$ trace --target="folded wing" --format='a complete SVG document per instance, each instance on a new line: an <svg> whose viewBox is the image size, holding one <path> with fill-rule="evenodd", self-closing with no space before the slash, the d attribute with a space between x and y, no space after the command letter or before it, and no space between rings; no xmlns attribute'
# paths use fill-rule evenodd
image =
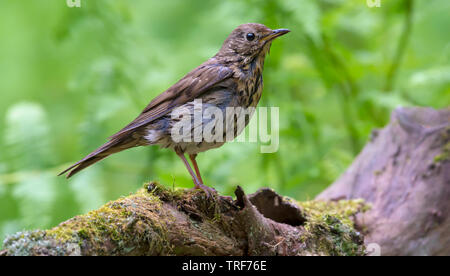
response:
<svg viewBox="0 0 450 276"><path fill-rule="evenodd" d="M223 81L229 78L233 75L233 71L228 67L217 64L203 64L192 71L174 85L151 101L138 117L114 135L110 137L112 140L126 135L134 130L155 120L169 113L175 108L193 100L212 88L218 85Z"/></svg>

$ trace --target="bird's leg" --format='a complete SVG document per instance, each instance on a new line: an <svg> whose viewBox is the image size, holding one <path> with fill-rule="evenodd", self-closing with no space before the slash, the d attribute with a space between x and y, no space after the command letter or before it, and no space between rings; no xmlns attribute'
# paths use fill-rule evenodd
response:
<svg viewBox="0 0 450 276"><path fill-rule="evenodd" d="M201 184L196 175L193 171L189 163L185 157L183 153L177 153L177 154L182 160L190 174L193 180L196 187L197 187L197 185Z"/></svg>
<svg viewBox="0 0 450 276"><path fill-rule="evenodd" d="M202 184L198 179L196 175L192 169L189 163L185 157L183 153L177 152L177 154L182 160L186 167L189 172L190 173L195 185L194 189L202 189L206 193L208 197L211 197L211 193L215 192L215 190Z"/></svg>
<svg viewBox="0 0 450 276"><path fill-rule="evenodd" d="M190 154L189 157L193 165L197 176L201 183L202 184L204 183L201 176L196 160L197 154Z"/></svg>
<svg viewBox="0 0 450 276"><path fill-rule="evenodd" d="M205 191L205 193L208 189L208 192L215 192L217 191L213 188L206 186L203 181L197 164L196 159L197 154L190 154L189 157L193 165L197 176L200 181L201 184L196 186L195 188L199 188Z"/></svg>

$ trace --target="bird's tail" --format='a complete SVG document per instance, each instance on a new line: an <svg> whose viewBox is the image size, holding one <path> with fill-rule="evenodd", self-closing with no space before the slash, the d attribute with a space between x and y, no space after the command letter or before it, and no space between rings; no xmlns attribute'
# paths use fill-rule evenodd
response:
<svg viewBox="0 0 450 276"><path fill-rule="evenodd" d="M131 147L136 146L135 144L130 145L129 143L125 143L119 140L111 140L100 147L82 159L65 170L58 175L59 176L68 173L66 177L69 178L80 171L88 167L97 162L102 160L110 155L121 151Z"/></svg>

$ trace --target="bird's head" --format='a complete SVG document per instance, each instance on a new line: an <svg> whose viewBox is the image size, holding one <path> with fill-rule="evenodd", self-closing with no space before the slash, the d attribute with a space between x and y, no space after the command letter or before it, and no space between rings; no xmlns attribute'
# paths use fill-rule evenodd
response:
<svg viewBox="0 0 450 276"><path fill-rule="evenodd" d="M264 55L269 51L271 43L274 39L291 31L287 29L279 29L273 30L261 24L253 23L249 23L247 24L242 24L232 31L223 44L218 54L220 56L238 56L245 60L249 60L258 55Z"/></svg>

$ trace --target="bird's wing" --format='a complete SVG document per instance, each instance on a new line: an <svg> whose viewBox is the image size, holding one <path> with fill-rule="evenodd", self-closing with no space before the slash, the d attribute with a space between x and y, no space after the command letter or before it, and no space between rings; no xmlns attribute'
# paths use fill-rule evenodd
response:
<svg viewBox="0 0 450 276"><path fill-rule="evenodd" d="M196 68L167 90L152 100L137 118L117 133L110 137L110 139L118 138L144 125L148 124L172 111L173 109L193 100L212 88L216 86L233 75L233 70L225 66L217 64L208 64L206 63Z"/></svg>

